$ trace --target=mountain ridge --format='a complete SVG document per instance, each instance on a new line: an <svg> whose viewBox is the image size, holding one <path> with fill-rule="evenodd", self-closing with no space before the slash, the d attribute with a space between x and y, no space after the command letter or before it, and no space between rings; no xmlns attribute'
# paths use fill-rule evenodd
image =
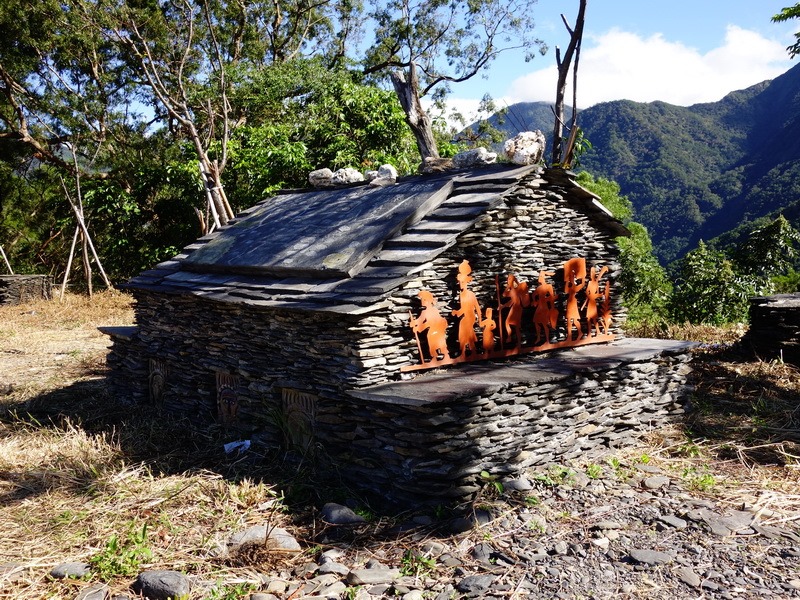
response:
<svg viewBox="0 0 800 600"><path fill-rule="evenodd" d="M578 123L593 147L580 156L580 167L597 176L615 180L634 206L636 219L649 229L658 258L665 263L675 260L697 245L698 241L727 236L733 231L784 212L796 227L800 227L800 64L780 76L728 94L720 100L683 107L660 101L645 103L621 100L600 103L579 112ZM551 147L553 116L551 105L545 102L512 104L503 124L494 115L489 121L512 137L523 127L543 130Z"/></svg>

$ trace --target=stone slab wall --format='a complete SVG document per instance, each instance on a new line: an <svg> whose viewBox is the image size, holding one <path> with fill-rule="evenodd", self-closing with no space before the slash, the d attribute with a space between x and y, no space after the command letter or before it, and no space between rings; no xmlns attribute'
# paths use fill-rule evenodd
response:
<svg viewBox="0 0 800 600"><path fill-rule="evenodd" d="M17 305L25 302L43 299L48 301L51 297L51 289L52 285L51 278L46 275L4 275L0 277L0 305L5 304Z"/></svg>
<svg viewBox="0 0 800 600"><path fill-rule="evenodd" d="M781 360L800 366L800 293L751 298L749 311L750 328L741 342L763 360Z"/></svg>
<svg viewBox="0 0 800 600"><path fill-rule="evenodd" d="M691 387L687 383L689 354L684 347L676 353L663 353L648 360L610 364L581 372L565 372L534 385L529 381L503 384L490 393L443 402L412 405L378 401L367 396L342 403L324 398L318 409L316 438L340 466L342 478L358 488L401 505L422 502L438 504L444 499L461 499L477 492L481 484L480 472L485 470L494 476L514 476L529 467L561 460L598 458L664 425L681 419ZM529 356L524 359L532 370L537 369L537 362Z"/></svg>
<svg viewBox="0 0 800 600"><path fill-rule="evenodd" d="M483 308L497 306L496 276L506 274L516 274L521 281L528 281L533 289L540 270L559 271L566 260L575 257L586 257L587 266L609 267L602 283L611 282L612 313L614 317L613 331L619 335L626 316L618 294L614 294L614 283L619 275L618 248L612 237L597 227L588 216L574 207L567 199L567 191L547 183L535 173L509 192L502 204L488 211L474 226L459 237L457 243L420 271L418 275L390 298L391 305L372 316L370 326L364 329L364 336L355 343L354 351L363 357L366 368L360 372L354 384L360 387L395 379L399 365L419 363L419 353L409 326L409 311L417 315L420 307L417 295L421 289L428 289L436 298L440 314L449 317L451 310L458 308L458 286L456 279L459 264L466 259L473 268L474 281L469 285ZM561 295L558 304L564 304L563 281L559 272L550 280ZM457 320L451 317L450 333L457 336ZM458 347L453 339L450 346ZM375 339L378 331L381 339Z"/></svg>
<svg viewBox="0 0 800 600"><path fill-rule="evenodd" d="M332 395L341 395L359 371L361 359L353 354L350 347L361 333L350 330L357 325L341 317L318 313L297 313L261 309L244 305L219 303L185 295L162 295L136 291L136 327L134 331L110 332L114 343L108 358L111 385L115 393L137 402L154 401L169 409L207 421L218 418L217 378L220 374L234 377L235 384L232 390L237 406L235 423L244 431L273 430L282 388ZM154 369L158 371L157 382L153 382ZM157 383L160 393L152 389Z"/></svg>

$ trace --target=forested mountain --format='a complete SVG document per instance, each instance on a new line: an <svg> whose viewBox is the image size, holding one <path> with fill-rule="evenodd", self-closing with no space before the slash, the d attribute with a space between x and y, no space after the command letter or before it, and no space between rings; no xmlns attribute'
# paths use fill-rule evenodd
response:
<svg viewBox="0 0 800 600"><path fill-rule="evenodd" d="M579 113L579 123L593 147L580 156L580 168L599 176L616 180L635 207L635 219L649 228L660 261L669 262L694 247L700 239L708 240L749 224L762 217L775 216L781 211L796 227L800 225L800 69L800 64L777 78L728 95L718 102L681 107L661 102L644 103L617 101L598 104ZM547 103L520 103L510 107L509 114L500 128L512 135L521 129L540 129L550 137L553 123L552 113ZM737 232L726 234L725 239L736 238Z"/></svg>

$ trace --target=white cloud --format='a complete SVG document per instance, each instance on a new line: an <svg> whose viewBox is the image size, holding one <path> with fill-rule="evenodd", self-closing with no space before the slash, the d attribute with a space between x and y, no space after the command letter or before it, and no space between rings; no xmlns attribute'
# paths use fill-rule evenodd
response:
<svg viewBox="0 0 800 600"><path fill-rule="evenodd" d="M578 105L584 108L603 101L626 99L643 102L658 100L684 106L702 102L717 101L731 91L745 88L783 73L790 65L784 44L738 26L728 25L723 45L704 54L681 43L667 40L659 33L646 38L615 28L598 37L585 39L580 59L578 79ZM512 82L506 95L508 102L554 100L557 75L555 65L526 74Z"/></svg>

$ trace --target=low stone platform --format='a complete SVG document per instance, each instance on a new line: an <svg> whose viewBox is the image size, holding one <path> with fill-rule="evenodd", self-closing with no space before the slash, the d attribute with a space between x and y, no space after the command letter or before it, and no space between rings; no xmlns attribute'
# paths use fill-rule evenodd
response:
<svg viewBox="0 0 800 600"><path fill-rule="evenodd" d="M237 372L239 397L264 389L259 401L241 407L237 420L227 424L257 444L276 448L288 442L314 448L321 468L333 468L344 482L382 502L404 507L422 504L436 505L467 499L486 483L481 471L499 478L516 477L530 467L558 461L601 456L635 441L638 437L682 418L691 388L687 380L692 342L628 338L608 344L589 345L544 355L530 354L507 360L465 364L429 371L410 379L352 389L328 388L306 398L302 413L301 438L294 438L286 427L297 415L277 396L287 384L274 380L272 363L252 363L250 370ZM109 381L111 392L139 403L148 401L148 373L136 327L109 327L100 329L115 341L108 360L112 375ZM181 410L182 405L170 402L163 407L203 421L202 413ZM258 411L265 415L283 414L282 419L253 418ZM169 372L164 385L171 386L178 374ZM187 388L179 379L175 389Z"/></svg>
<svg viewBox="0 0 800 600"><path fill-rule="evenodd" d="M52 283L50 277L46 275L2 275L0 278L0 305L8 304L13 305L20 304L24 302L42 299L50 299Z"/></svg>
<svg viewBox="0 0 800 600"><path fill-rule="evenodd" d="M779 360L800 366L800 293L793 294L780 294L767 297L756 297L750 299L750 327L742 341L744 346L750 349L762 360Z"/></svg>
<svg viewBox="0 0 800 600"><path fill-rule="evenodd" d="M606 345L587 346L554 354L549 358L527 357L505 363L476 364L429 373L415 379L349 391L350 400L333 407L321 402L318 410L315 437L340 466L344 478L360 488L399 503L420 502L441 503L443 499L461 499L477 492L482 482L480 475L484 470L494 477L510 477L536 464L602 455L683 416L690 388L687 383L690 342L630 338Z"/></svg>

